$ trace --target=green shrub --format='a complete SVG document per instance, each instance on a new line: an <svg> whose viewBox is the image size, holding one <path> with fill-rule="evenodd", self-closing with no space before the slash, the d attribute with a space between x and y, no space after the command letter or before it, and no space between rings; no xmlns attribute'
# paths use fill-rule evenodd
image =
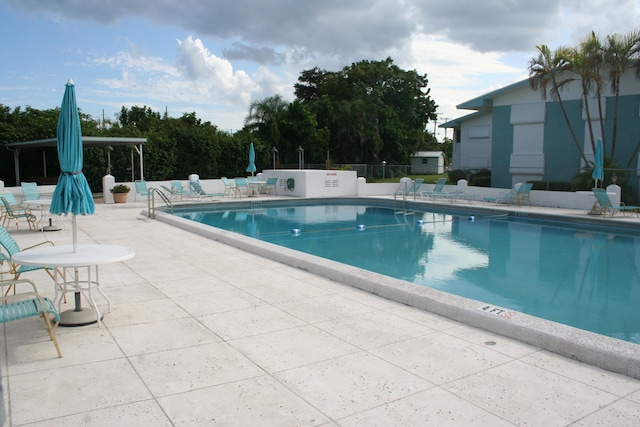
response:
<svg viewBox="0 0 640 427"><path fill-rule="evenodd" d="M485 187L491 187L491 170L483 169L471 175L469 182L470 185Z"/></svg>
<svg viewBox="0 0 640 427"><path fill-rule="evenodd" d="M559 181L528 181L533 184L533 190L554 191L574 191L573 186L571 182Z"/></svg>
<svg viewBox="0 0 640 427"><path fill-rule="evenodd" d="M472 176L470 181L469 184L473 186L484 187L490 187L491 185L491 176L479 175L477 176Z"/></svg>
<svg viewBox="0 0 640 427"><path fill-rule="evenodd" d="M461 169L455 169L457 170L452 170L448 172L448 181L452 183L457 183L458 180L463 179L467 179L467 172Z"/></svg>

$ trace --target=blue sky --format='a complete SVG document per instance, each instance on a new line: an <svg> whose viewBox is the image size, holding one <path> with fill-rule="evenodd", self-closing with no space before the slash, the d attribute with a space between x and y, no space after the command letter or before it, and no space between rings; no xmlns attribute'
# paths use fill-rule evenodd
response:
<svg viewBox="0 0 640 427"><path fill-rule="evenodd" d="M280 93L286 100L293 100L293 85L302 71L315 67L335 71L356 61L392 58L398 66L427 74L432 97L439 106L440 121L468 114L454 107L481 94L526 78L528 60L536 54L535 45L575 44L592 30L601 36L640 28L640 0L540 0L536 2L513 0L350 0L325 0L321 2L297 0L184 0L128 1L63 0L0 0L0 35L3 39L0 66L0 103L12 108L29 106L40 109L59 107L67 78L74 78L79 108L97 119L103 116L112 121L123 106L144 105L176 118L189 111L227 131L241 128L251 102Z"/></svg>

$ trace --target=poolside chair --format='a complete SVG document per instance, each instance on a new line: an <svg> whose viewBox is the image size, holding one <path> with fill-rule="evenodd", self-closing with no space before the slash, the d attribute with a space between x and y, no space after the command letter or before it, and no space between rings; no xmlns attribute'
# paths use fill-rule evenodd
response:
<svg viewBox="0 0 640 427"><path fill-rule="evenodd" d="M530 194L533 184L527 183L516 183L513 189L499 197L485 197L484 201L488 202L513 204L517 203L519 207L522 206L523 201L529 202L528 203L531 207Z"/></svg>
<svg viewBox="0 0 640 427"><path fill-rule="evenodd" d="M277 193L276 185L277 185L278 178L276 177L270 177L272 178L268 178L265 184L262 189L264 194L269 195L274 191Z"/></svg>
<svg viewBox="0 0 640 427"><path fill-rule="evenodd" d="M221 177L221 180L225 188L224 193L225 196L230 196L234 194L235 192L235 185L226 177Z"/></svg>
<svg viewBox="0 0 640 427"><path fill-rule="evenodd" d="M410 186L406 187L406 181L402 181L394 194L394 198L400 196L405 199L407 196L413 195L414 199L415 199L418 191L422 185L425 179L419 178L414 181L412 181Z"/></svg>
<svg viewBox="0 0 640 427"><path fill-rule="evenodd" d="M247 178L236 178L234 179L235 183L235 193L236 197L242 197L242 195L249 196L248 182Z"/></svg>
<svg viewBox="0 0 640 427"><path fill-rule="evenodd" d="M45 270L51 278L55 280L55 270L50 268L22 265L18 265L11 260L11 256L19 252L31 249L44 245L49 245L54 246L53 242L46 240L40 243L21 249L17 243L4 227L0 227L0 250L4 250L3 264L8 264L8 271L3 271L3 275L8 273L11 277L10 280L18 280L21 274L31 271L40 270Z"/></svg>
<svg viewBox="0 0 640 427"><path fill-rule="evenodd" d="M36 217L32 214L30 210L26 208L16 208L12 207L4 196L0 196L0 201L3 207L2 220L2 226L4 227L13 220L16 224L16 228L19 229L19 218L25 218L28 223L30 229L35 231L36 225Z"/></svg>
<svg viewBox="0 0 640 427"><path fill-rule="evenodd" d="M181 182L177 180L173 180L172 182L171 180L171 190L172 196L176 197L180 197L181 200L184 197L188 197L189 193L189 191L183 187L182 183Z"/></svg>
<svg viewBox="0 0 640 427"><path fill-rule="evenodd" d="M516 192L516 198L515 203L516 201L520 207L523 203L527 202L531 208L530 194L533 186L533 184L529 183L522 183Z"/></svg>
<svg viewBox="0 0 640 427"><path fill-rule="evenodd" d="M24 208L20 206L18 202L13 193L9 192L0 192L0 197L5 198L11 207L14 212L26 210L30 212L29 208ZM5 225L6 211L4 207L4 204L0 202L0 224Z"/></svg>
<svg viewBox="0 0 640 427"><path fill-rule="evenodd" d="M40 296L35 285L31 280L20 280L0 281L0 290L3 292L0 295L0 324L36 316L41 316L43 319L50 338L54 344L59 358L63 357L61 351L52 329L59 324L60 318L52 301L45 297ZM9 288L14 288L14 294L8 295ZM15 290L20 286L20 291ZM7 290L5 294L5 287Z"/></svg>
<svg viewBox="0 0 640 427"><path fill-rule="evenodd" d="M147 186L146 181L142 180L137 180L134 182L135 186L135 194L134 199L138 200L138 195L139 195L141 199L142 197L146 197L150 194L149 193Z"/></svg>
<svg viewBox="0 0 640 427"><path fill-rule="evenodd" d="M202 185L200 181L199 180L195 181L191 180L189 182L190 188L191 190L190 195L194 195L196 197L217 197L221 195L220 193L206 193L202 187Z"/></svg>
<svg viewBox="0 0 640 427"><path fill-rule="evenodd" d="M160 185L161 190L165 196L169 199L174 199L172 189L164 185Z"/></svg>
<svg viewBox="0 0 640 427"><path fill-rule="evenodd" d="M447 179L445 178L439 178L436 183L434 189L430 191L423 191L419 194L424 197L434 197L434 195L440 194L444 192L444 187L446 183Z"/></svg>
<svg viewBox="0 0 640 427"><path fill-rule="evenodd" d="M31 182L22 182L21 185L24 200L36 200L40 199L40 193L38 188L37 183Z"/></svg>
<svg viewBox="0 0 640 427"><path fill-rule="evenodd" d="M590 214L606 216L608 212L612 216L621 211L624 217L626 212L634 213L638 216L640 216L640 206L625 205L622 201L620 206L613 206L613 205L605 189L597 188L592 189L596 200L590 212Z"/></svg>

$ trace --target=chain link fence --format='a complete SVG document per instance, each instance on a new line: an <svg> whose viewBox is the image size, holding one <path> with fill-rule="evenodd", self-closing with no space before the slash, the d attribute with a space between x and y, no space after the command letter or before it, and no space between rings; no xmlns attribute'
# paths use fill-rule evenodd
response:
<svg viewBox="0 0 640 427"><path fill-rule="evenodd" d="M407 176L411 173L411 165L398 165L378 164L374 165L368 164L331 164L330 168L336 170L349 170L356 171L358 177L363 177L368 180L374 179L397 178L401 178ZM304 169L327 169L326 164L308 164L304 163ZM280 166L283 169L299 169L299 164L285 164Z"/></svg>

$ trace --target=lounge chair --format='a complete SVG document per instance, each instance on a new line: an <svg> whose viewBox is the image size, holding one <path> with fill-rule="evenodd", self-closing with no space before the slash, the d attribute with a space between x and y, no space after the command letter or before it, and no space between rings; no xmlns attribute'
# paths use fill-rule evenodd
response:
<svg viewBox="0 0 640 427"><path fill-rule="evenodd" d="M2 205L2 226L5 227L11 222L11 220L15 221L16 226L19 230L19 218L25 218L31 230L35 230L36 226L36 217L32 214L30 210L26 208L15 207L10 204L5 196L0 196L0 201Z"/></svg>
<svg viewBox="0 0 640 427"><path fill-rule="evenodd" d="M526 201L531 207L530 194L533 184L527 183L517 183L513 189L499 197L493 198L489 197L485 197L484 201L488 202L501 203L506 203L509 205L518 203L519 208Z"/></svg>
<svg viewBox="0 0 640 427"><path fill-rule="evenodd" d="M54 246L53 242L46 240L38 244L21 249L13 238L4 227L0 227L0 249L4 250L4 256L2 260L2 264L8 264L8 271L3 271L3 275L8 273L11 277L10 280L16 280L20 279L21 274L31 271L40 270L45 270L51 278L55 280L55 270L52 268L39 267L35 266L19 265L13 262L10 258L16 253L44 245L49 245Z"/></svg>
<svg viewBox="0 0 640 427"><path fill-rule="evenodd" d="M21 185L24 200L36 200L40 199L40 193L38 188L37 183L31 182L22 182Z"/></svg>
<svg viewBox="0 0 640 427"><path fill-rule="evenodd" d="M149 192L147 186L146 181L142 180L136 180L134 184L135 184L135 190L136 190L134 199L135 198L136 200L140 194L140 198L149 196Z"/></svg>
<svg viewBox="0 0 640 427"><path fill-rule="evenodd" d="M421 194L422 197L434 199L438 198L441 199L450 199L452 200L465 198L465 193L461 191L449 192L444 191L444 187L446 183L447 179L445 178L439 178L436 183L434 189L430 191L422 191Z"/></svg>
<svg viewBox="0 0 640 427"><path fill-rule="evenodd" d="M59 324L60 318L52 301L47 298L40 296L34 283L28 280L12 280L10 281L0 281L0 290L3 292L0 295L0 323L5 323L30 317L41 316L43 319L50 338L54 344L59 358L63 357L61 351L52 329ZM14 294L10 295L8 293L10 288L14 288ZM20 286L20 291L15 290Z"/></svg>
<svg viewBox="0 0 640 427"><path fill-rule="evenodd" d="M236 178L234 179L235 183L235 193L236 197L242 197L242 195L249 196L248 182L247 178Z"/></svg>
<svg viewBox="0 0 640 427"><path fill-rule="evenodd" d="M399 186L394 194L394 198L400 197L405 198L408 196L413 195L414 199L415 199L418 192L424 181L422 178L418 178L414 181L412 181L410 186L406 187L406 182L401 182Z"/></svg>
<svg viewBox="0 0 640 427"><path fill-rule="evenodd" d="M430 191L423 191L420 193L422 197L427 197L432 198L438 195L440 195L444 193L444 187L446 183L447 179L445 178L439 178L436 183L434 189Z"/></svg>
<svg viewBox="0 0 640 427"><path fill-rule="evenodd" d="M18 202L13 193L7 191L3 192L0 192L0 196L6 199L10 206L13 211L18 213L27 212L31 213L30 208L26 207L22 207ZM0 224L4 225L7 219L7 215L6 210L3 203L0 200Z"/></svg>
<svg viewBox="0 0 640 427"><path fill-rule="evenodd" d="M235 193L235 185L226 177L221 177L221 180L224 185L225 189L224 191L224 195L229 197Z"/></svg>
<svg viewBox="0 0 640 427"><path fill-rule="evenodd" d="M606 216L608 212L612 216L621 211L624 217L626 212L634 213L638 216L640 216L640 206L636 206L626 205L621 202L620 206L613 206L613 205L605 189L597 188L592 189L596 200L590 212L590 214Z"/></svg>
<svg viewBox="0 0 640 427"><path fill-rule="evenodd" d="M171 193L175 198L180 197L181 200L184 197L188 197L189 193L189 191L183 187L183 186L181 182L177 180L173 180L172 182L171 180Z"/></svg>
<svg viewBox="0 0 640 427"><path fill-rule="evenodd" d="M270 177L272 178L268 178L265 184L262 189L264 194L269 195L270 195L272 191L277 191L276 187L278 179L277 177Z"/></svg>
<svg viewBox="0 0 640 427"><path fill-rule="evenodd" d="M201 183L199 180L195 181L190 180L189 183L191 190L190 195L194 195L196 197L218 197L222 195L221 193L206 193L203 188Z"/></svg>

